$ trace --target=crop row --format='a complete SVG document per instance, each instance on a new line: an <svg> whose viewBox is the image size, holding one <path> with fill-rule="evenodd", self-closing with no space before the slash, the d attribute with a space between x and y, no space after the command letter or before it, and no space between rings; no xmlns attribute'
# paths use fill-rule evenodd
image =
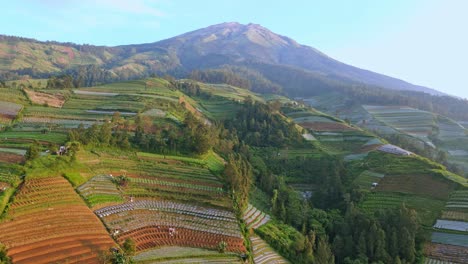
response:
<svg viewBox="0 0 468 264"><path fill-rule="evenodd" d="M8 211L7 219L13 217L15 221L4 221L0 223L0 240L7 246L9 255L15 263L43 263L58 262L63 263L72 261L85 262L97 262L99 255L99 251L106 251L115 244L99 220L88 208L65 179L61 177L47 178L26 180L18 192L12 204L12 210Z"/></svg>
<svg viewBox="0 0 468 264"><path fill-rule="evenodd" d="M243 218L248 228L251 228L256 229L264 224L265 224L270 220L270 216L269 215L264 213L256 208L250 204L249 204L247 208L244 213Z"/></svg>
<svg viewBox="0 0 468 264"><path fill-rule="evenodd" d="M443 229L454 230L459 231L463 231L468 232L468 222L459 221L443 220L438 219L434 226L434 228Z"/></svg>
<svg viewBox="0 0 468 264"><path fill-rule="evenodd" d="M0 101L0 115L3 115L11 117L15 117L19 111L23 108L23 106L15 103Z"/></svg>
<svg viewBox="0 0 468 264"><path fill-rule="evenodd" d="M125 232L140 228L147 226L167 226L180 227L210 233L239 237L240 233L238 225L236 221L223 221L215 219L210 219L198 217L198 216L161 211L156 212L152 210L135 210L128 212L123 212L102 218L109 229L117 229Z"/></svg>
<svg viewBox="0 0 468 264"><path fill-rule="evenodd" d="M431 241L434 243L445 244L458 246L467 247L468 249L468 235L460 234L445 233L439 232L433 232L432 234Z"/></svg>
<svg viewBox="0 0 468 264"><path fill-rule="evenodd" d="M449 210L444 210L442 214L441 218L446 219L462 221L468 222L468 212L459 211Z"/></svg>
<svg viewBox="0 0 468 264"><path fill-rule="evenodd" d="M256 264L265 264L270 263L285 264L289 263L289 262L273 250L265 241L258 237L256 236L251 237L251 238L253 254L254 262Z"/></svg>
<svg viewBox="0 0 468 264"><path fill-rule="evenodd" d="M157 179L137 178L129 178L131 182L136 183L148 184L153 185L159 185L169 187L183 188L190 189L200 190L204 191L213 192L220 194L224 193L223 189L219 187L214 187L190 183L180 182L166 181Z"/></svg>
<svg viewBox="0 0 468 264"><path fill-rule="evenodd" d="M235 215L230 211L219 209L204 207L182 203L167 201L146 200L142 200L113 206L105 207L95 211L96 214L100 217L102 217L122 212L135 210L138 209L156 210L160 211L173 212L182 214L193 215L210 219L215 219L220 220L231 221L236 219Z"/></svg>
<svg viewBox="0 0 468 264"><path fill-rule="evenodd" d="M446 263L468 263L468 247L464 247L458 246L435 243L428 243L425 248L425 254L431 258L443 261Z"/></svg>
<svg viewBox="0 0 468 264"><path fill-rule="evenodd" d="M227 245L226 251L242 253L246 251L242 238L238 237L233 237L217 234L208 233L184 228L175 228L168 226L147 226L120 234L119 234L117 239L121 244L128 238L132 238L135 242L138 251L141 251L157 247L168 246L185 246L201 248L216 249L220 242L225 242Z"/></svg>

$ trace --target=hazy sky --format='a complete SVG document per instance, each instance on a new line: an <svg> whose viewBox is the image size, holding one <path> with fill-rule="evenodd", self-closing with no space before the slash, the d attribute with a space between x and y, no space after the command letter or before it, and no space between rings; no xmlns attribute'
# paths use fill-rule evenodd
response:
<svg viewBox="0 0 468 264"><path fill-rule="evenodd" d="M199 28L223 22L258 23L279 34L288 36L303 44L315 47L330 56L346 63L402 79L412 83L430 87L458 96L468 98L468 86L465 76L468 76L468 0L306 0L302 1L248 0L151 0L17 0L3 2L0 18L0 34L15 35L35 38L41 40L52 40L103 45L118 45L134 43L154 42Z"/></svg>

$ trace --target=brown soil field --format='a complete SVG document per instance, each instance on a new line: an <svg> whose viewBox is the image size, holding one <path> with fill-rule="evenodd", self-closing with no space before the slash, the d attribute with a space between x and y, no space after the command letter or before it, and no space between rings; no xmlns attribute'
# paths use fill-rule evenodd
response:
<svg viewBox="0 0 468 264"><path fill-rule="evenodd" d="M37 92L25 89L25 91L29 98L33 103L42 105L46 104L49 106L54 107L61 108L65 102L65 98L61 95L53 95L40 92Z"/></svg>
<svg viewBox="0 0 468 264"><path fill-rule="evenodd" d="M173 234L170 233L168 226L147 226L120 234L117 239L122 244L127 238L131 238L136 242L137 250L142 251L152 248L166 246L184 246L201 248L216 249L219 242L223 241L227 242L227 251L234 252L246 252L246 249L243 243L243 239L241 238L203 232L190 229L180 228L176 228Z"/></svg>
<svg viewBox="0 0 468 264"><path fill-rule="evenodd" d="M115 244L98 218L83 202L68 181L61 177L48 178L27 180L20 188L5 219L0 224L0 240L8 247L8 254L15 263L100 263L100 255Z"/></svg>
<svg viewBox="0 0 468 264"><path fill-rule="evenodd" d="M23 156L10 153L0 153L0 162L11 163L20 163L24 161L24 157Z"/></svg>

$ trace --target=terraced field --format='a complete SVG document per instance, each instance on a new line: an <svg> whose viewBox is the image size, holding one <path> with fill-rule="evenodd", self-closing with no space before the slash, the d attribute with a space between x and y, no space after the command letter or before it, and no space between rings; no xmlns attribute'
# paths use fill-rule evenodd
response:
<svg viewBox="0 0 468 264"><path fill-rule="evenodd" d="M287 260L277 253L263 240L260 237L256 236L252 236L251 239L252 247L254 262L256 264L285 264L289 263Z"/></svg>
<svg viewBox="0 0 468 264"><path fill-rule="evenodd" d="M248 228L256 229L265 224L270 220L270 216L259 210L250 204L249 204L247 208L244 213L243 218Z"/></svg>
<svg viewBox="0 0 468 264"><path fill-rule="evenodd" d="M227 250L234 252L244 252L245 248L243 242L237 220L232 212L226 210L192 205L185 203L179 203L170 201L146 200L138 200L133 202L101 208L95 212L103 221L110 230L114 230L114 235L119 243L123 243L127 237L133 238L137 245L137 249L140 251L162 246L184 246L216 249L219 243L223 241L227 243Z"/></svg>
<svg viewBox="0 0 468 264"><path fill-rule="evenodd" d="M357 185L362 189L366 190L370 190L372 188L372 184L374 183L378 183L383 179L385 175L383 174L370 171L367 170L363 172L352 182Z"/></svg>
<svg viewBox="0 0 468 264"><path fill-rule="evenodd" d="M93 196L112 195L112 205L106 206L105 202L97 204L95 212L112 232L116 240L121 244L128 238L134 239L139 252L167 246L173 246L203 248L216 250L219 243L223 241L227 243L227 251L240 253L246 251L238 222L232 210L229 197L223 189L223 185L212 172L224 167L223 163L213 154L209 154L202 159L183 157L176 157L143 153L138 153L135 158L113 157L101 156L98 163L92 160L87 161L90 166L104 173L78 188L89 202ZM124 185L118 186L112 183L112 179L109 175L117 176L124 175L129 181ZM122 203L113 199L120 196L126 202Z"/></svg>
<svg viewBox="0 0 468 264"><path fill-rule="evenodd" d="M87 201L89 206L96 209L97 206L101 206L107 204L120 203L124 201L121 194L113 180L114 180L112 176L108 175L97 175L84 184L77 188L80 193Z"/></svg>
<svg viewBox="0 0 468 264"><path fill-rule="evenodd" d="M199 264L210 263L229 264L242 263L238 255L231 253L219 253L218 251L196 248L172 246L167 247L163 247L146 251L138 254L132 258L135 262L140 264L153 263L201 263Z"/></svg>
<svg viewBox="0 0 468 264"><path fill-rule="evenodd" d="M49 263L53 262L68 263L99 263L99 257L102 252L106 251L115 244L98 218L92 213L75 192L70 184L62 177L45 178L26 180L15 197L7 216L0 224L0 240L7 246L9 255L15 263Z"/></svg>
<svg viewBox="0 0 468 264"><path fill-rule="evenodd" d="M455 263L459 264L468 263L468 247L464 247L434 243L429 243L425 248L425 255L432 259L442 261L448 263Z"/></svg>
<svg viewBox="0 0 468 264"><path fill-rule="evenodd" d="M449 194L451 190L449 183L428 175L388 175L381 180L375 190L386 192L398 192L426 196L430 196L441 199L447 199Z"/></svg>
<svg viewBox="0 0 468 264"><path fill-rule="evenodd" d="M468 191L464 190L458 190L460 191L455 191L451 193L448 201L442 214L442 219L456 220L468 222Z"/></svg>
<svg viewBox="0 0 468 264"><path fill-rule="evenodd" d="M401 132L421 139L424 141L429 142L428 137L432 130L432 127L434 123L434 117L432 113L423 111L416 109L408 107L398 106L376 106L366 105L362 106L377 119Z"/></svg>
<svg viewBox="0 0 468 264"><path fill-rule="evenodd" d="M439 213L444 206L444 201L431 198L427 197L405 194L400 193L382 192L372 192L367 195L365 199L360 205L360 207L367 211L371 213L376 211L380 209L393 208L397 208L404 203L408 207L414 209L418 212L418 216L422 224L431 228L437 217Z"/></svg>
<svg viewBox="0 0 468 264"><path fill-rule="evenodd" d="M23 106L19 104L13 103L12 102L0 101L0 123L6 124L10 123L13 119L15 119L18 113L22 110Z"/></svg>

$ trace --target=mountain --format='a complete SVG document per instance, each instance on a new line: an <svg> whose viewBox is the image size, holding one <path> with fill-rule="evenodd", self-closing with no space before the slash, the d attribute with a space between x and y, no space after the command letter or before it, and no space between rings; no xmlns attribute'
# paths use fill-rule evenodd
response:
<svg viewBox="0 0 468 264"><path fill-rule="evenodd" d="M284 92L299 96L309 94L306 90L312 87L302 87L298 89L298 84L291 85L290 78L282 78L278 80L276 72L287 72L291 75L305 79L307 83L316 83L315 87L322 86L325 90L333 86L365 85L397 90L419 91L436 95L443 95L441 92L345 64L333 59L311 47L302 45L287 37L276 34L257 24L245 25L231 22L211 26L154 43L110 47L86 45L77 45L72 43L42 42L30 39L5 36L0 36L0 70L4 75L11 78L11 73L22 75L27 74L36 77L42 77L55 73L76 71L84 65L96 65L108 71L107 78L121 80L142 77L154 73L168 73L182 78L195 69L227 68L241 74L247 70L252 72L264 82L271 81L281 86ZM269 90L253 86L254 90L262 91ZM249 75L243 74L247 79L253 79Z"/></svg>

